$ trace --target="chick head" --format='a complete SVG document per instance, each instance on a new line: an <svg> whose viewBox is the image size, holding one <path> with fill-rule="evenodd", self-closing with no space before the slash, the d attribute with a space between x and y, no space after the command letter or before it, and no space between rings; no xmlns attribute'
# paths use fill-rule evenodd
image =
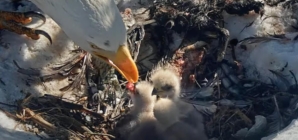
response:
<svg viewBox="0 0 298 140"><path fill-rule="evenodd" d="M154 87L153 86L150 82L146 81L141 81L136 84L133 93L132 92L131 96L134 106L134 108L141 111L148 111L153 110L154 102L156 96L153 96L152 93Z"/></svg>
<svg viewBox="0 0 298 140"><path fill-rule="evenodd" d="M176 73L175 69L170 66L157 66L155 70L152 71L151 77L150 79L154 87L153 93L154 95L158 95L161 98L168 98L175 99L179 97L180 91L180 79L177 72Z"/></svg>

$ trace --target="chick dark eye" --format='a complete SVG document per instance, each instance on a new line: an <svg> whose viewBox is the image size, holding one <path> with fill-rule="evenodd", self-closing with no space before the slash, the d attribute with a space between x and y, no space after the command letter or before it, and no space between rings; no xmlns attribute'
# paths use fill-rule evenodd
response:
<svg viewBox="0 0 298 140"><path fill-rule="evenodd" d="M172 89L173 87L169 85L166 85L161 88L166 91L167 91Z"/></svg>

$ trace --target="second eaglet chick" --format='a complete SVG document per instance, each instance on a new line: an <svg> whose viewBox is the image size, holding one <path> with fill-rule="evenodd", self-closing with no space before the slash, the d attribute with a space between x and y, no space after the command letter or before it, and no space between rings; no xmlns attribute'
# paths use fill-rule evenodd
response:
<svg viewBox="0 0 298 140"><path fill-rule="evenodd" d="M179 98L180 90L180 79L177 72L176 73L175 68L169 65L162 66L158 65L151 73L151 75L150 80L151 80L154 87L154 92L162 98L169 98L175 100ZM165 92L166 91L168 92Z"/></svg>
<svg viewBox="0 0 298 140"><path fill-rule="evenodd" d="M198 140L200 136L190 125L184 122L180 121L179 117L180 115L179 110L176 105L172 100L164 98L159 98L158 100L157 98L154 108L154 115L159 123L158 124L158 125L161 129L166 140Z"/></svg>
<svg viewBox="0 0 298 140"><path fill-rule="evenodd" d="M158 96L161 98L166 98L172 100L173 102L177 107L179 111L180 115L179 119L184 122L190 125L195 129L196 129L198 133L201 133L201 137L199 137L203 140L208 139L205 133L203 121L204 121L202 114L195 109L192 105L183 101L179 98L181 84L180 83L180 79L177 73L174 68L168 65L164 65L166 66L159 66L152 72L150 80L151 80L154 86L154 89L153 94Z"/></svg>
<svg viewBox="0 0 298 140"><path fill-rule="evenodd" d="M155 118L153 113L154 101L156 100L156 96L152 96L153 87L150 83L146 81L143 81L138 83L137 82L134 93L133 92L131 96L134 106L131 113L135 117L137 121L137 125L133 132L129 135L129 140L163 140L162 135L158 132L162 132L157 128L157 123L156 118Z"/></svg>

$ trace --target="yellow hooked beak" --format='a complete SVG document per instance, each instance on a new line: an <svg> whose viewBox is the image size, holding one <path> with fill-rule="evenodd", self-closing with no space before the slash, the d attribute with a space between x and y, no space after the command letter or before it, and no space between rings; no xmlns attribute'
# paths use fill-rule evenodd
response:
<svg viewBox="0 0 298 140"><path fill-rule="evenodd" d="M103 50L99 51L92 51L92 54L98 57L105 62L111 65L112 66L124 76L126 80L130 82L135 83L138 81L139 75L137 67L131 56L131 55L127 46L121 45L118 49L115 55L115 53L108 52Z"/></svg>

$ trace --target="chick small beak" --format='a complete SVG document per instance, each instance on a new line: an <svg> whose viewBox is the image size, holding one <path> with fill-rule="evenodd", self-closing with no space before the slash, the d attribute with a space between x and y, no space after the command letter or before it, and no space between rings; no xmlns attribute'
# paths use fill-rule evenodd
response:
<svg viewBox="0 0 298 140"><path fill-rule="evenodd" d="M124 46L119 46L118 50L115 55L112 55L107 53L101 52L95 52L93 51L92 53L100 58L107 63L114 67L117 71L121 73L122 76L129 82L135 83L138 81L139 75L137 67L135 63L132 58L130 53L128 47L123 45Z"/></svg>
<svg viewBox="0 0 298 140"><path fill-rule="evenodd" d="M152 95L157 95L158 92L157 89L154 88L152 92Z"/></svg>

